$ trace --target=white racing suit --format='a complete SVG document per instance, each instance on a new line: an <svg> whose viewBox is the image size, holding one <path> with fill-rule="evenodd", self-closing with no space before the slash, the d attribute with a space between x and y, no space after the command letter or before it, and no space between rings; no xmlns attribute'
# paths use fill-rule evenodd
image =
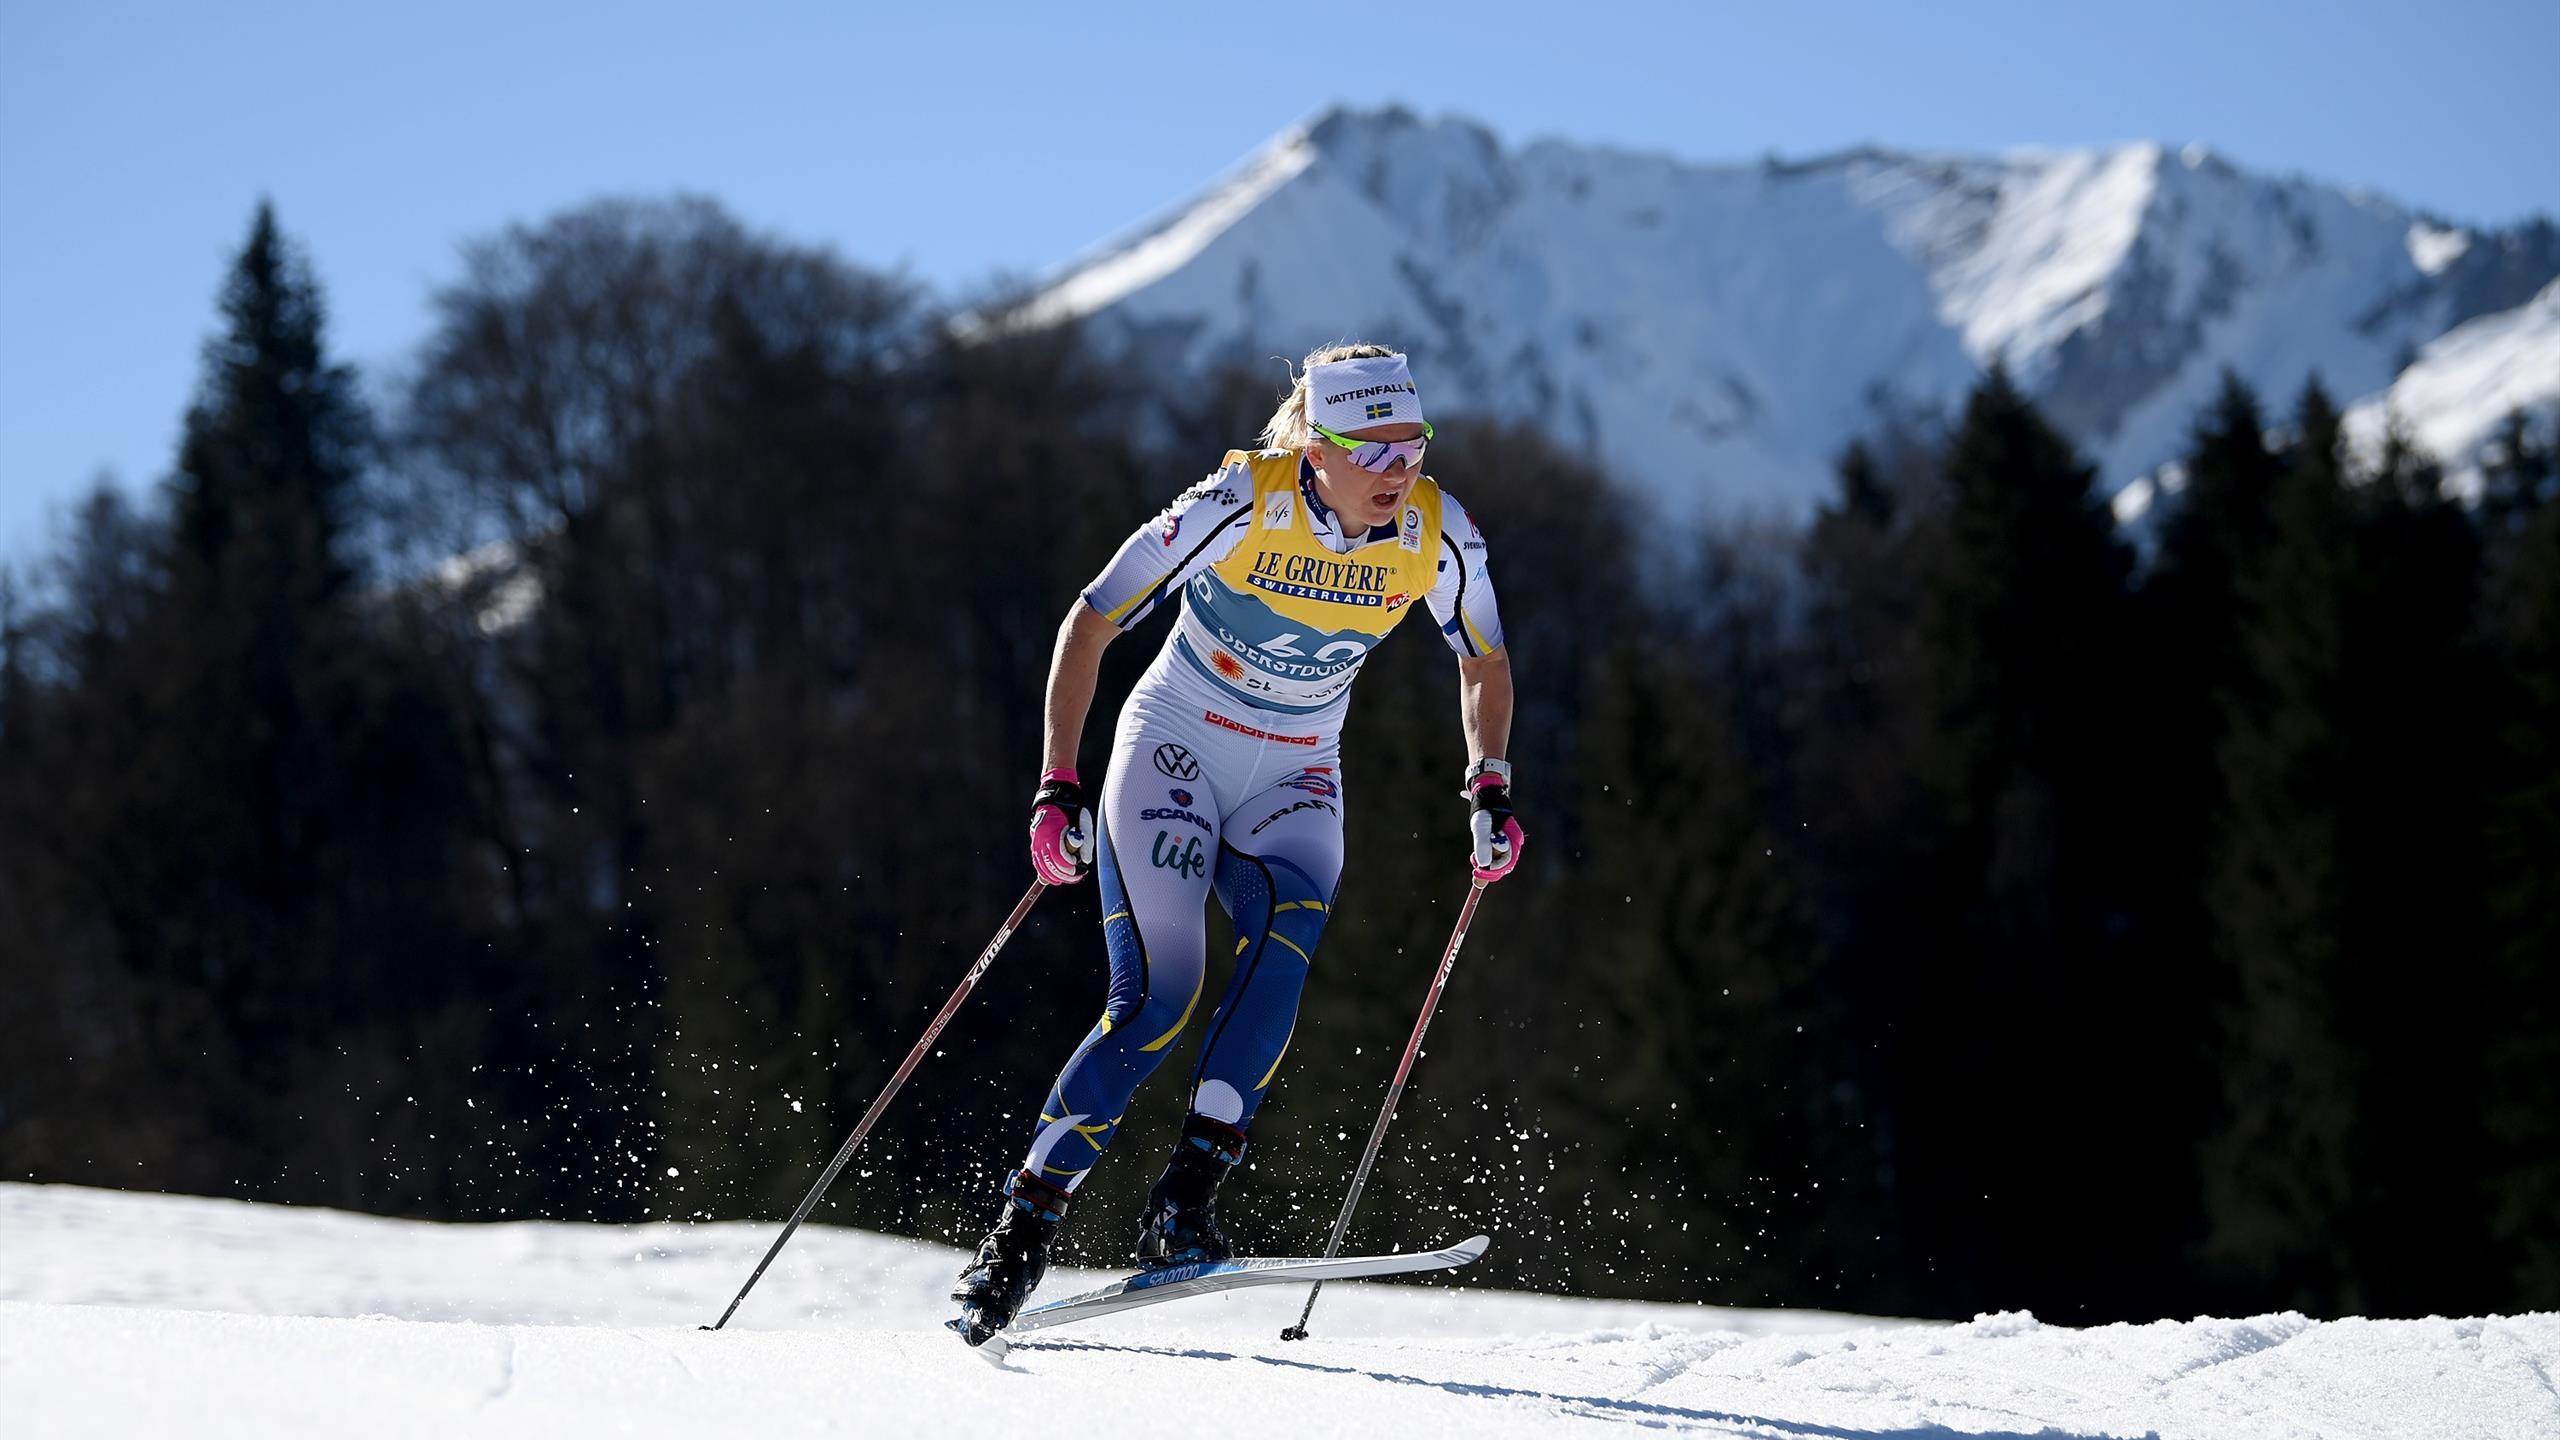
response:
<svg viewBox="0 0 2560 1440"><path fill-rule="evenodd" d="M1191 1083L1191 1111L1245 1130L1277 1073L1342 870L1345 782L1338 745L1352 680L1372 647L1421 599L1457 654L1482 656L1503 644L1482 538L1462 508L1426 476L1415 483L1397 522L1346 538L1320 502L1298 454L1230 452L1221 468L1128 539L1082 599L1124 629L1179 593L1183 614L1121 713L1100 805L1100 881L1111 975L1108 1005L1046 1095L1023 1169L1072 1191L1110 1142L1135 1090L1197 1016L1206 986L1204 896L1214 888L1240 936L1233 975L1210 1018Z"/></svg>

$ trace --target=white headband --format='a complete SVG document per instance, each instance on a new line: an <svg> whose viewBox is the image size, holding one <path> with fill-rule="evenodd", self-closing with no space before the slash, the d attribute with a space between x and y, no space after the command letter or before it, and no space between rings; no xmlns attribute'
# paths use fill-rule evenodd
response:
<svg viewBox="0 0 2560 1440"><path fill-rule="evenodd" d="M1308 415L1313 424L1341 433L1383 424L1422 422L1424 418L1405 355L1392 355L1341 360L1309 366L1303 374L1308 385Z"/></svg>

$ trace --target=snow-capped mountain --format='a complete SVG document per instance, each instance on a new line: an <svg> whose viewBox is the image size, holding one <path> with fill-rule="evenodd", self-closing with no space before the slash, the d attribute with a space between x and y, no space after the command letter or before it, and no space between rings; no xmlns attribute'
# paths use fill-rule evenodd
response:
<svg viewBox="0 0 2560 1440"><path fill-rule="evenodd" d="M2370 193L2249 173L2197 146L2175 152L2151 143L1985 157L1916 155L1869 149L1798 163L1709 164L1549 141L1508 150L1480 125L1390 111L1332 110L1280 136L1185 208L1070 265L1021 312L1034 324L1079 317L1105 345L1132 347L1159 368L1259 363L1341 337L1377 338L1410 350L1436 411L1491 410L1529 417L1681 515L1746 511L1801 518L1829 489L1832 457L1887 412L1950 410L1989 363L2003 362L2118 486L2173 457L2227 366L2281 409L2315 370L2342 404L2382 394L2430 342L2456 327L2524 305L2560 272L2560 234L2545 222L2501 233L2468 230ZM2402 407L2473 403L2420 385ZM2422 434L2452 433L2429 412L2407 415Z"/></svg>
<svg viewBox="0 0 2560 1440"><path fill-rule="evenodd" d="M2471 320L2429 343L2387 390L2356 405L2344 416L2348 435L2359 451L2379 452L2392 416L2397 415L2412 439L2429 454L2451 458L2449 478L2458 492L2475 493L2481 478L2477 461L2482 449L2512 411L2547 408L2560 393L2560 281L2555 281L2528 304Z"/></svg>

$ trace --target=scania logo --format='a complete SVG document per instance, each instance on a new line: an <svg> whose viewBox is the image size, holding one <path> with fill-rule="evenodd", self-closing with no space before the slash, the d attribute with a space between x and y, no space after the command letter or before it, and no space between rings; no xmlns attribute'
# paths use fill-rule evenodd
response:
<svg viewBox="0 0 2560 1440"><path fill-rule="evenodd" d="M1160 772L1176 780L1193 781L1199 779L1200 769L1195 757L1182 745L1171 743L1158 745L1153 754L1153 763Z"/></svg>

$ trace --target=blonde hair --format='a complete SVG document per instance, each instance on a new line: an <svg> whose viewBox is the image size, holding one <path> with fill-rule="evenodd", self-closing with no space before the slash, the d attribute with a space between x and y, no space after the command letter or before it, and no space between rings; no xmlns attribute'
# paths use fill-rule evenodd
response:
<svg viewBox="0 0 2560 1440"><path fill-rule="evenodd" d="M1258 438L1265 450L1300 450L1314 440L1308 415L1309 389L1306 370L1317 365L1351 359L1378 358L1399 353L1385 346L1363 343L1347 343L1320 347L1309 352L1294 376L1292 389L1282 400Z"/></svg>

